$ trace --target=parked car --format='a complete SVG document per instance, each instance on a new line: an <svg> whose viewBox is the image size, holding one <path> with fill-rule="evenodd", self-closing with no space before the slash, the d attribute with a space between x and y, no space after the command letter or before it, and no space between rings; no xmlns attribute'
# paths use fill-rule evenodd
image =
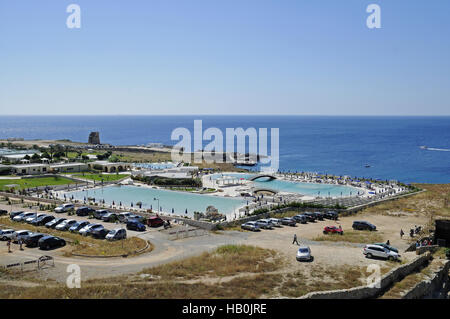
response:
<svg viewBox="0 0 450 319"><path fill-rule="evenodd" d="M25 219L34 215L36 213L30 212L24 212L20 214L19 214L13 218L13 221L17 222L21 222Z"/></svg>
<svg viewBox="0 0 450 319"><path fill-rule="evenodd" d="M49 249L62 247L66 245L66 243L64 239L54 236L45 236L41 238L40 238L38 242L38 245L40 249L42 249L49 250Z"/></svg>
<svg viewBox="0 0 450 319"><path fill-rule="evenodd" d="M325 234L330 234L328 233L334 234L338 234L343 235L343 231L341 227L331 226L325 226L323 232Z"/></svg>
<svg viewBox="0 0 450 319"><path fill-rule="evenodd" d="M0 209L0 216L2 215L6 215L9 213L7 212L9 211Z"/></svg>
<svg viewBox="0 0 450 319"><path fill-rule="evenodd" d="M117 240L126 239L126 230L123 228L117 228L119 229L114 229L110 231L109 232L106 236L105 238L108 240L112 241L113 240Z"/></svg>
<svg viewBox="0 0 450 319"><path fill-rule="evenodd" d="M40 217L44 217L47 215L43 213L39 213L33 216L31 216L25 219L25 222L29 224L30 224L35 220Z"/></svg>
<svg viewBox="0 0 450 319"><path fill-rule="evenodd" d="M52 220L51 221L46 223L45 226L45 227L50 228L54 228L59 224L65 221L67 219L65 218L56 218Z"/></svg>
<svg viewBox="0 0 450 319"><path fill-rule="evenodd" d="M316 220L318 220L323 221L324 219L324 214L321 212L315 212L313 213L316 218Z"/></svg>
<svg viewBox="0 0 450 319"><path fill-rule="evenodd" d="M257 220L256 223L257 226L263 229L273 229L273 226L271 222L267 219L259 219L261 220Z"/></svg>
<svg viewBox="0 0 450 319"><path fill-rule="evenodd" d="M24 242L27 247L36 247L38 246L38 242L42 237L47 236L47 235L40 233L34 233L27 237Z"/></svg>
<svg viewBox="0 0 450 319"><path fill-rule="evenodd" d="M364 247L363 254L368 258L374 258L372 257L384 258L390 260L398 260L401 256L397 253L382 246L376 245L367 245Z"/></svg>
<svg viewBox="0 0 450 319"><path fill-rule="evenodd" d="M130 221L136 221L142 223L143 223L144 219L144 217L139 215L131 214L133 215L128 216L127 218L127 222Z"/></svg>
<svg viewBox="0 0 450 319"><path fill-rule="evenodd" d="M119 219L118 218L118 217L116 213L109 212L105 214L104 214L101 219L106 222L113 222Z"/></svg>
<svg viewBox="0 0 450 319"><path fill-rule="evenodd" d="M126 226L128 230L143 231L147 230L146 229L145 225L137 221L133 220L127 222Z"/></svg>
<svg viewBox="0 0 450 319"><path fill-rule="evenodd" d="M298 248L298 250L296 256L297 261L312 261L312 259L311 250L309 246L302 246Z"/></svg>
<svg viewBox="0 0 450 319"><path fill-rule="evenodd" d="M337 220L338 218L338 213L334 211L329 211L324 214L324 218L333 220Z"/></svg>
<svg viewBox="0 0 450 319"><path fill-rule="evenodd" d="M260 231L260 227L254 221L251 221L241 224L241 229L252 231Z"/></svg>
<svg viewBox="0 0 450 319"><path fill-rule="evenodd" d="M82 236L87 236L92 232L90 231L97 230L103 228L104 228L104 226L100 224L90 224L86 226L79 230L79 234L84 235Z"/></svg>
<svg viewBox="0 0 450 319"><path fill-rule="evenodd" d="M308 222L314 222L316 221L316 217L314 213L310 212L304 212L303 215L306 216Z"/></svg>
<svg viewBox="0 0 450 319"><path fill-rule="evenodd" d="M164 225L164 220L158 216L152 216L147 219L147 225L150 227L159 227Z"/></svg>
<svg viewBox="0 0 450 319"><path fill-rule="evenodd" d="M281 223L284 225L292 226L296 226L296 220L294 218L286 217L281 219Z"/></svg>
<svg viewBox="0 0 450 319"><path fill-rule="evenodd" d="M35 226L40 226L44 225L49 222L55 219L55 217L51 215L45 215L45 214L41 216L34 219L31 223L31 224Z"/></svg>
<svg viewBox="0 0 450 319"><path fill-rule="evenodd" d="M274 227L282 227L282 224L280 219L276 218L269 218L268 220L271 222Z"/></svg>
<svg viewBox="0 0 450 319"><path fill-rule="evenodd" d="M103 216L109 213L111 213L107 210L102 209L100 210L96 210L94 213L94 217L97 219L101 220Z"/></svg>
<svg viewBox="0 0 450 319"><path fill-rule="evenodd" d="M87 216L91 213L94 213L95 211L96 210L89 207L79 207L76 211L76 215L79 216Z"/></svg>
<svg viewBox="0 0 450 319"><path fill-rule="evenodd" d="M352 227L355 230L365 230L374 231L376 230L376 226L366 221L354 221Z"/></svg>
<svg viewBox="0 0 450 319"><path fill-rule="evenodd" d="M55 229L61 231L65 231L67 230L76 223L77 223L77 221L73 219L68 219L55 226Z"/></svg>
<svg viewBox="0 0 450 319"><path fill-rule="evenodd" d="M11 238L13 242L18 242L20 238L23 241L29 236L34 233L30 232L32 231L26 230L17 230L19 231L15 231L12 235Z"/></svg>
<svg viewBox="0 0 450 319"><path fill-rule="evenodd" d="M88 221L78 221L78 222L72 225L69 229L70 232L77 232L86 226L90 224Z"/></svg>
<svg viewBox="0 0 450 319"><path fill-rule="evenodd" d="M66 204L62 204L62 205L55 208L54 212L56 213L60 213L67 212L74 209L76 207L72 204L68 203Z"/></svg>
<svg viewBox="0 0 450 319"><path fill-rule="evenodd" d="M13 229L2 229L4 230L0 230L0 236L1 240L5 241L6 240L11 239L13 234L14 234L15 230Z"/></svg>
<svg viewBox="0 0 450 319"><path fill-rule="evenodd" d="M10 219L13 220L13 218L25 212L21 211L13 211L15 212L11 212L10 215Z"/></svg>
<svg viewBox="0 0 450 319"><path fill-rule="evenodd" d="M397 253L399 252L397 248L391 246L384 243L374 243L373 245L381 246Z"/></svg>
<svg viewBox="0 0 450 319"><path fill-rule="evenodd" d="M127 222L128 217L133 215L132 213L128 212L121 212L123 213L119 213L118 217L119 221L124 223Z"/></svg>
<svg viewBox="0 0 450 319"><path fill-rule="evenodd" d="M301 214L293 216L293 219L298 223L306 224L307 222L307 217L304 215Z"/></svg>
<svg viewBox="0 0 450 319"><path fill-rule="evenodd" d="M100 228L96 229L94 228L91 232L90 230L90 234L93 238L100 239L104 239L106 236L110 231L110 230L104 228Z"/></svg>

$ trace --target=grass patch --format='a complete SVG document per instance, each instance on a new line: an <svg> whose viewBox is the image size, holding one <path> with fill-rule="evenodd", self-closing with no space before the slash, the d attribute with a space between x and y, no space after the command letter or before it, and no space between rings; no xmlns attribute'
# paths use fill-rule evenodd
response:
<svg viewBox="0 0 450 319"><path fill-rule="evenodd" d="M215 276L229 276L244 272L260 273L274 271L281 267L281 261L276 255L275 251L252 246L240 245L226 245L218 248L213 252L202 253L202 255L188 258L183 260L143 270L142 273L150 274L154 276L158 276L162 279L166 280L183 279L192 279L204 276L214 275Z"/></svg>
<svg viewBox="0 0 450 319"><path fill-rule="evenodd" d="M6 190L11 188L5 186L14 184L19 186L14 188L17 190L19 189L22 190L22 189L33 188L41 186L64 185L70 184L74 184L75 182L69 179L64 178L59 176L52 177L45 177L14 179L0 179L0 190Z"/></svg>
<svg viewBox="0 0 450 319"><path fill-rule="evenodd" d="M418 194L390 201L366 209L363 211L369 213L386 214L400 212L412 215L422 214L426 215L430 214L433 217L450 217L450 184L415 184L413 185L419 188L427 190L426 191Z"/></svg>
<svg viewBox="0 0 450 319"><path fill-rule="evenodd" d="M355 243L368 243L383 242L383 238L382 234L378 231L373 232L371 231L360 231L351 230L345 231L343 235L333 234L329 234L327 235L323 234L312 239L318 241L346 242Z"/></svg>
<svg viewBox="0 0 450 319"><path fill-rule="evenodd" d="M60 284L42 289L42 287L20 287L9 285L0 285L0 298L33 299L101 299L105 298L122 299L163 299L167 298L174 299L199 299L222 298L226 299L237 298L243 299L258 298L264 294L268 294L280 283L281 275L257 275L234 279L228 282L210 285L201 283L190 284L170 282L158 283L119 283L87 284L81 283L81 288L77 289L70 289L65 285Z"/></svg>

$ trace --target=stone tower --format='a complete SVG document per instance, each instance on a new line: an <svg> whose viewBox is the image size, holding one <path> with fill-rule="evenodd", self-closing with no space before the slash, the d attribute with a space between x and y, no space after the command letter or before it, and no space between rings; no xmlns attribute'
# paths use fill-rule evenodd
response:
<svg viewBox="0 0 450 319"><path fill-rule="evenodd" d="M88 143L91 144L101 144L100 141L99 132L91 132L89 135Z"/></svg>

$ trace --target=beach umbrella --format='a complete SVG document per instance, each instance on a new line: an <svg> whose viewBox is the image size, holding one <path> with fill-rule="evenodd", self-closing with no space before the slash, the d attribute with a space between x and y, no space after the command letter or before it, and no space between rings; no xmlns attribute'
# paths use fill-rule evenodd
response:
<svg viewBox="0 0 450 319"><path fill-rule="evenodd" d="M185 214L188 214L188 211L186 207Z"/></svg>
<svg viewBox="0 0 450 319"><path fill-rule="evenodd" d="M133 207L133 202L131 202L131 207Z"/></svg>
<svg viewBox="0 0 450 319"><path fill-rule="evenodd" d="M113 199L112 205L115 205L115 203Z"/></svg>
<svg viewBox="0 0 450 319"><path fill-rule="evenodd" d="M122 204L120 200L119 206L122 206Z"/></svg>
<svg viewBox="0 0 450 319"><path fill-rule="evenodd" d="M152 211L152 204L150 208Z"/></svg>
<svg viewBox="0 0 450 319"><path fill-rule="evenodd" d="M174 213L174 208L172 208L172 213Z"/></svg>

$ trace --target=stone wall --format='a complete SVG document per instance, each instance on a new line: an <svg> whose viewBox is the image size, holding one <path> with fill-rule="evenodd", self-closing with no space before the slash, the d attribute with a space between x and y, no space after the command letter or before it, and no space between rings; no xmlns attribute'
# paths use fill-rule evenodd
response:
<svg viewBox="0 0 450 319"><path fill-rule="evenodd" d="M443 284L447 285L447 291L448 289L449 274L450 264L450 260L445 262L444 267L442 267L431 276L431 279L422 281L416 285L401 298L406 299L417 299L432 295L435 291L441 289Z"/></svg>
<svg viewBox="0 0 450 319"><path fill-rule="evenodd" d="M431 254L427 253L418 257L417 257L412 261L404 265L398 267L385 274L378 283L379 288L366 286L362 286L349 289L336 290L332 291L312 292L300 297L300 299L362 299L375 298L381 294L394 283L400 280L414 271L430 260Z"/></svg>

